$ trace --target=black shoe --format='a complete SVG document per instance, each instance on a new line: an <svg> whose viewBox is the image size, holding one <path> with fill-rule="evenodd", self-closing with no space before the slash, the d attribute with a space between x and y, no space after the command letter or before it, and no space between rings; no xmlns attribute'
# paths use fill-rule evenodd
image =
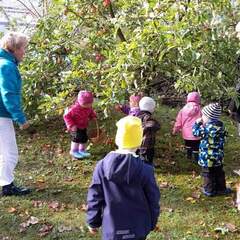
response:
<svg viewBox="0 0 240 240"><path fill-rule="evenodd" d="M13 196L11 195L20 196L25 195L30 193L31 191L31 190L26 188L20 187L15 186L12 182L11 184L3 186L2 189L2 196Z"/></svg>
<svg viewBox="0 0 240 240"><path fill-rule="evenodd" d="M217 193L215 194L220 195L227 195L232 193L233 192L231 188L226 188L226 189L221 191L217 191Z"/></svg>

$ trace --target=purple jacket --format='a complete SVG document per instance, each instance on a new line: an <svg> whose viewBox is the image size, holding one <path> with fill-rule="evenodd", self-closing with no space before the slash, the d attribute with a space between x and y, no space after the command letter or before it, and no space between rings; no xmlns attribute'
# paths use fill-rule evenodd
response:
<svg viewBox="0 0 240 240"><path fill-rule="evenodd" d="M134 116L138 116L140 113L140 108L138 107L132 107L131 109L129 105L121 105L120 108L123 113L127 115Z"/></svg>
<svg viewBox="0 0 240 240"><path fill-rule="evenodd" d="M156 225L160 210L159 202L160 200L160 192L155 180L153 167L144 163L138 156L130 153L126 154L115 152L111 152L104 157L104 159L98 162L93 174L92 182L89 188L87 200L88 209L87 212L87 222L91 227L96 228L102 227L102 240L135 239L146 236Z"/></svg>

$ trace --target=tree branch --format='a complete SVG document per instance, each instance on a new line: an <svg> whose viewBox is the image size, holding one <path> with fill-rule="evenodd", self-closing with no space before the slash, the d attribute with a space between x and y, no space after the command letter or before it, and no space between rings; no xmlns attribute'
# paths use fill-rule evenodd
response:
<svg viewBox="0 0 240 240"><path fill-rule="evenodd" d="M126 42L126 39L121 29L119 28L117 29L117 33L118 37L122 40L120 41ZM112 4L111 2L109 6L110 14L111 18L115 18L115 15L113 9Z"/></svg>
<svg viewBox="0 0 240 240"><path fill-rule="evenodd" d="M38 17L25 3L20 0L15 0L18 2L26 8L33 16Z"/></svg>
<svg viewBox="0 0 240 240"><path fill-rule="evenodd" d="M35 14L36 12L38 16L41 17L43 17L41 15L37 10L30 0L28 0L28 1L35 12Z"/></svg>

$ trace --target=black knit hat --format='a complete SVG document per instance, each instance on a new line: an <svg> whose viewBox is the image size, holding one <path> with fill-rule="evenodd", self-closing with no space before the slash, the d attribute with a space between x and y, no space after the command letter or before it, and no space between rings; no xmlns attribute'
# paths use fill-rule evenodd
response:
<svg viewBox="0 0 240 240"><path fill-rule="evenodd" d="M220 117L221 113L221 106L217 103L213 103L211 104L210 104L206 106L202 109L202 114L213 120L217 120Z"/></svg>

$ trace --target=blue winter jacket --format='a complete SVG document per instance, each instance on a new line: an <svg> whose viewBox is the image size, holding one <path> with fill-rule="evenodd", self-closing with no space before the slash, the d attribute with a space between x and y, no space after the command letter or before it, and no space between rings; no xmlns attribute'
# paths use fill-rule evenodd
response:
<svg viewBox="0 0 240 240"><path fill-rule="evenodd" d="M22 110L21 103L21 88L22 82L20 74L17 66L18 64L17 60L12 54L8 52L3 49L0 49L0 117L10 118L19 123L19 124L23 124L26 122L26 118Z"/></svg>
<svg viewBox="0 0 240 240"><path fill-rule="evenodd" d="M160 198L160 192L155 180L153 167L144 163L139 157L130 153L126 154L121 154L117 152L111 152L104 157L104 159L98 162L93 174L92 182L89 188L87 200L88 207L87 214L87 222L91 227L96 228L102 227L102 239L104 240L137 239L146 236L149 232L155 228L159 214L160 208L159 204Z"/></svg>
<svg viewBox="0 0 240 240"><path fill-rule="evenodd" d="M224 146L225 140L227 133L225 129L224 125L221 121L217 120L211 120L204 125L200 122L201 123L195 123L193 126L193 135L197 137L201 137L201 139L199 149L199 158L198 162L200 166L205 167L215 167L220 166L223 164L224 152Z"/></svg>

